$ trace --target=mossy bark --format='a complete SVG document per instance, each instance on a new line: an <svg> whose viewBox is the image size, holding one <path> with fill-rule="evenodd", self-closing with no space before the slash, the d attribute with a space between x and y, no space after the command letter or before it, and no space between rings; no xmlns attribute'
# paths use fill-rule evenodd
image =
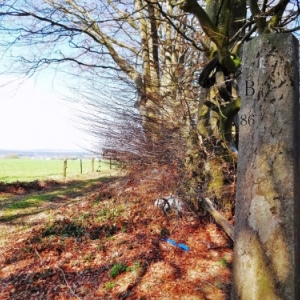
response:
<svg viewBox="0 0 300 300"><path fill-rule="evenodd" d="M230 101L226 102L220 96L217 86L212 87L208 92L201 90L201 101L199 102L197 127L193 134L199 137L190 139L188 146L189 150L187 154L186 167L191 177L189 182L192 191L198 191L199 194L205 194L212 198L219 208L226 206L228 210L233 210L233 200L228 194L224 193L224 185L232 183L228 178L228 169L236 163L236 154L231 151L235 143L232 133L233 119L240 107L240 99L238 95L238 91L234 83L231 90L232 97ZM237 65L230 53L229 36L234 34L239 30L241 23L237 27L236 22L244 18L246 13L246 1L239 0L229 1L206 1L206 11L198 4L196 0L187 0L183 8L185 11L193 13L198 19L204 31L210 39L210 45L211 51L207 54L209 58L217 52L221 63L228 71L236 72ZM231 10L234 5L245 9L235 10ZM216 84L224 84L225 79L223 75L223 82ZM205 159L205 164L202 160Z"/></svg>

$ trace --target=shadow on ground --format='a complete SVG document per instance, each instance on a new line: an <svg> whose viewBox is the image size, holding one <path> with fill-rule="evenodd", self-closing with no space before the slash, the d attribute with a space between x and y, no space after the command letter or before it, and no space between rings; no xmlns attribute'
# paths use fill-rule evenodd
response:
<svg viewBox="0 0 300 300"><path fill-rule="evenodd" d="M115 177L100 177L98 178L79 180L73 180L64 182L50 181L41 182L37 181L30 182L0 183L0 222L14 222L21 218L33 216L42 212L70 202L71 201L79 201L78 197L82 198L94 191L97 191L103 183L107 183L117 178Z"/></svg>
<svg viewBox="0 0 300 300"><path fill-rule="evenodd" d="M4 227L11 232L5 237L0 237L0 243L5 240L5 244L0 246L0 299L141 299L204 300L208 299L219 300L228 300L231 281L232 244L230 240L215 224L205 223L193 214L179 216L175 214L166 216L163 211L154 206L154 199L168 191L155 188L162 182L161 177L149 180L139 174L139 178L105 178L64 183L55 187L12 197L20 197L19 201L31 202L35 205L24 208L10 208L17 200L7 199L0 212L13 212L11 220L0 222L0 231ZM166 234L178 243L184 243L189 247L189 251L184 251L166 242L163 238ZM32 214L25 218L26 213ZM41 211L35 212L33 208Z"/></svg>

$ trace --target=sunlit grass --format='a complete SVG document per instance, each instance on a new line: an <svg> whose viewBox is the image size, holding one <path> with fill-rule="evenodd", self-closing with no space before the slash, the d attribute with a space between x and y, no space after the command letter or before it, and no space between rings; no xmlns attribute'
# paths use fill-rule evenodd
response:
<svg viewBox="0 0 300 300"><path fill-rule="evenodd" d="M0 181L5 182L25 181L42 180L48 180L52 179L59 180L63 179L63 168L64 160L62 159L49 160L41 159L19 159L0 159ZM68 160L66 174L68 178L76 176L81 176L80 160ZM99 162L95 160L94 165L94 171L98 170L100 172L93 172L100 176L105 173L106 174L117 169L114 165L112 170L110 170L109 162L105 161ZM83 159L82 162L82 175L88 174L92 173L92 159Z"/></svg>
<svg viewBox="0 0 300 300"><path fill-rule="evenodd" d="M12 195L0 198L0 221L10 221L21 217L30 214L34 214L40 211L41 205L53 202L72 201L76 201L76 197L84 195L85 193L89 193L91 189L99 184L99 181L105 181L108 177L99 177L99 178L79 180L70 181L65 184L61 182L54 190L39 192L34 192L27 195L21 195L14 196Z"/></svg>

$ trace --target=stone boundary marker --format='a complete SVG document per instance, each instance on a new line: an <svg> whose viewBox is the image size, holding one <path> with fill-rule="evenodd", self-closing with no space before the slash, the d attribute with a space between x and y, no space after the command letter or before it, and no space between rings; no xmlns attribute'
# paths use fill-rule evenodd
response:
<svg viewBox="0 0 300 300"><path fill-rule="evenodd" d="M300 175L299 158L300 154L299 89L299 72L298 41L292 34L267 34L256 38L246 44L243 49L243 67L239 93L242 98L242 106L239 114L240 120L239 150L237 178L236 207L234 237L235 242L234 251L233 284L232 299L247 300L300 300L300 294L300 245L299 240L300 230Z"/></svg>

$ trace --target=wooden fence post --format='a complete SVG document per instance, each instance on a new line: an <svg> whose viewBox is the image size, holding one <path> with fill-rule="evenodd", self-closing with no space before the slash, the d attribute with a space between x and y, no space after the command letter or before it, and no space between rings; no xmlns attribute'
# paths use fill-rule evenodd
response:
<svg viewBox="0 0 300 300"><path fill-rule="evenodd" d="M65 158L63 164L63 177L66 178L67 163L67 158Z"/></svg>
<svg viewBox="0 0 300 300"><path fill-rule="evenodd" d="M93 157L91 161L92 169L92 173L94 173L94 159Z"/></svg>

